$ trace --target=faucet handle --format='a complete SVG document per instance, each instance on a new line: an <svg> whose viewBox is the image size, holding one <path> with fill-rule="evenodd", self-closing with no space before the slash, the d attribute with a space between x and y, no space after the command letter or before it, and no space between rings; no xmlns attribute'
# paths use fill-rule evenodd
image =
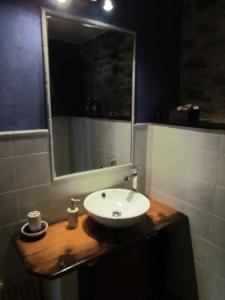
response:
<svg viewBox="0 0 225 300"><path fill-rule="evenodd" d="M75 209L76 205L76 203L80 202L80 199L76 199L72 198L70 199L71 205L71 209Z"/></svg>
<svg viewBox="0 0 225 300"><path fill-rule="evenodd" d="M132 175L137 175L139 170L139 166L135 165L133 165L131 171L132 169Z"/></svg>
<svg viewBox="0 0 225 300"><path fill-rule="evenodd" d="M124 181L130 181L131 177L132 176L125 176L124 179Z"/></svg>

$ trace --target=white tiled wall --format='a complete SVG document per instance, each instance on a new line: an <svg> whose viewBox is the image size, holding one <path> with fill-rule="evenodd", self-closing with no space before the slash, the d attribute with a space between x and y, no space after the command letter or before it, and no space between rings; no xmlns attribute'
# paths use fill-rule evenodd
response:
<svg viewBox="0 0 225 300"><path fill-rule="evenodd" d="M70 143L70 138L69 140L70 132L70 117L54 117L52 121L53 134L54 148L55 169L56 169L58 174L67 174L72 172L71 160Z"/></svg>
<svg viewBox="0 0 225 300"><path fill-rule="evenodd" d="M138 190L143 193L145 193L145 189L146 169L146 160L147 140L147 125L143 124L136 124L135 127L135 132L134 130L135 135L134 140L135 140L134 147L134 163L139 167L138 174Z"/></svg>
<svg viewBox="0 0 225 300"><path fill-rule="evenodd" d="M73 117L71 120L71 136L72 134L71 152L74 158L73 164L74 164L76 170L83 170L96 169L102 166L109 166L106 160L115 159L118 165L130 163L131 128L131 122L127 121L108 120L89 118ZM79 155L75 154L79 153Z"/></svg>
<svg viewBox="0 0 225 300"><path fill-rule="evenodd" d="M158 200L183 212L189 216L192 234L193 245L200 296L200 300L225 300L225 133L221 132L152 125L148 125L146 167L146 194L150 195Z"/></svg>
<svg viewBox="0 0 225 300"><path fill-rule="evenodd" d="M126 164L130 162L131 129L131 122L82 117L53 117L53 129L56 169L57 174L61 175L74 172L73 170L82 171L100 168L110 166L110 161L115 160L117 165Z"/></svg>
<svg viewBox="0 0 225 300"><path fill-rule="evenodd" d="M225 300L225 290L225 140L225 134L221 133L171 127L148 125L136 125L135 130L135 163L140 166L139 189L154 197L158 200L186 213L190 219L195 259L201 300ZM22 137L16 136L0 137L0 253L0 279L16 276L24 271L12 241L12 236L25 220L27 212L33 209L40 209L43 213L45 218L50 221L62 217L70 197L75 196L82 196L95 190L115 186L120 186L124 177L130 172L129 168L122 168L97 171L92 174L72 177L51 183L48 147L48 135L39 135ZM144 184L146 172L146 190Z"/></svg>

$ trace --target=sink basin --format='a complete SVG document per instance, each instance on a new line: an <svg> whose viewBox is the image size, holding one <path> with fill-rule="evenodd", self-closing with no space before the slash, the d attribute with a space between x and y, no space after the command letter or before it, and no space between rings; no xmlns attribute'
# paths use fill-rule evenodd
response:
<svg viewBox="0 0 225 300"><path fill-rule="evenodd" d="M117 228L124 228L133 225L137 224L150 207L150 203L149 199L140 193L131 190L125 189L105 189L93 193L86 197L84 201L84 207L90 217L91 217L97 222L108 227Z"/></svg>

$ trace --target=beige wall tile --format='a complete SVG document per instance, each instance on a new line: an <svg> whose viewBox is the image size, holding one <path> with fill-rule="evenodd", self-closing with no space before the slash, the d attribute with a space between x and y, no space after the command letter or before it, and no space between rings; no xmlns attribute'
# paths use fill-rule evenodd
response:
<svg viewBox="0 0 225 300"><path fill-rule="evenodd" d="M198 264L196 264L197 277L198 281L198 287L199 285L201 291L210 298L217 300L224 300L225 290L225 281L220 277L215 274L210 272L205 268Z"/></svg>
<svg viewBox="0 0 225 300"><path fill-rule="evenodd" d="M9 191L13 191L15 188L15 175L14 164L13 159L0 159L0 193L8 192Z"/></svg>
<svg viewBox="0 0 225 300"><path fill-rule="evenodd" d="M148 143L147 150L147 163L146 161L147 166L149 166L151 165L155 167L164 167L164 164L166 159L164 151L164 144L156 142L152 143Z"/></svg>
<svg viewBox="0 0 225 300"><path fill-rule="evenodd" d="M218 153L210 152L196 151L192 151L191 153L191 157L188 169L190 178L192 178L196 180L205 182L211 184L216 184L218 172L219 164L219 155Z"/></svg>
<svg viewBox="0 0 225 300"><path fill-rule="evenodd" d="M144 193L145 191L146 170L146 161L147 141L147 126L135 126L135 136L134 155L134 163L139 166L138 179L138 190Z"/></svg>
<svg viewBox="0 0 225 300"><path fill-rule="evenodd" d="M148 166L146 174L146 185L151 187L152 188L160 191L163 192L165 188L165 175L163 169L159 168L151 167Z"/></svg>
<svg viewBox="0 0 225 300"><path fill-rule="evenodd" d="M192 138L191 142L192 148L195 148L196 150L207 151L219 152L222 138L222 135L218 133L216 133L212 131L198 130L194 130L196 131L192 131Z"/></svg>
<svg viewBox="0 0 225 300"><path fill-rule="evenodd" d="M50 191L50 196L49 200L50 208L51 211L65 210L69 206L69 202L70 198L77 198L77 193L75 187L74 189L74 184L72 181L68 182L66 181L63 183L56 182L52 184Z"/></svg>
<svg viewBox="0 0 225 300"><path fill-rule="evenodd" d="M210 227L211 215L195 207L188 205L186 205L185 211L188 217L189 217L191 229L192 232L197 234L207 239L208 237L209 239L209 231Z"/></svg>
<svg viewBox="0 0 225 300"><path fill-rule="evenodd" d="M214 209L213 213L217 216L221 218L225 219L225 188L219 187L217 187L216 190L215 196Z"/></svg>
<svg viewBox="0 0 225 300"><path fill-rule="evenodd" d="M194 206L195 206L204 210L210 213L212 212L214 199L215 189L216 189L215 185L211 185L211 184L194 180L189 180L188 185L186 197L187 202Z"/></svg>
<svg viewBox="0 0 225 300"><path fill-rule="evenodd" d="M154 189L150 189L152 188L148 186L146 190L146 195L147 195L152 198L160 202L177 210L178 211L185 213L185 202L181 201L166 194L161 192Z"/></svg>
<svg viewBox="0 0 225 300"><path fill-rule="evenodd" d="M20 137L22 136L14 137L13 140L13 152L14 156L18 156L22 155L39 153L48 152L49 152L49 146L48 139L48 135L45 135L41 136L32 136Z"/></svg>
<svg viewBox="0 0 225 300"><path fill-rule="evenodd" d="M187 173L189 165L190 165L190 152L188 149L168 145L168 146L163 148L164 154L164 162L165 168L166 170L174 172L183 174L184 175Z"/></svg>
<svg viewBox="0 0 225 300"><path fill-rule="evenodd" d="M14 192L12 193L0 194L0 209L1 213L0 220L0 226L6 225L12 223L17 222L19 218L18 215L18 209L16 193Z"/></svg>
<svg viewBox="0 0 225 300"><path fill-rule="evenodd" d="M212 245L209 246L208 261L208 269L224 278L225 280L225 251L219 248Z"/></svg>
<svg viewBox="0 0 225 300"><path fill-rule="evenodd" d="M213 299L220 300L224 300L225 290L225 280L215 274L212 273L207 271L205 279L206 281L206 294Z"/></svg>
<svg viewBox="0 0 225 300"><path fill-rule="evenodd" d="M218 185L225 187L225 155L223 155L220 160L219 172L218 181Z"/></svg>
<svg viewBox="0 0 225 300"><path fill-rule="evenodd" d="M8 137L0 137L0 158L7 158L12 156L13 154L12 147L12 143L10 138Z"/></svg>
<svg viewBox="0 0 225 300"><path fill-rule="evenodd" d="M50 198L50 185L46 185L48 186L44 186L18 191L17 194L18 199L19 211L20 219L26 219L27 217L27 213L33 210L37 210L41 211L42 215L46 216L50 210L50 206L49 202Z"/></svg>
<svg viewBox="0 0 225 300"><path fill-rule="evenodd" d="M221 148L221 150L224 154L225 152L225 134L222 134Z"/></svg>
<svg viewBox="0 0 225 300"><path fill-rule="evenodd" d="M212 222L210 230L210 240L217 245L225 249L225 221L216 217L213 217L212 220Z"/></svg>
<svg viewBox="0 0 225 300"><path fill-rule="evenodd" d="M54 151L54 161L56 173L58 176L64 174L72 173L72 166L71 162L75 160L75 158L72 159L71 153L71 149L69 136L70 128L71 117L54 117L52 120L53 131ZM77 153L82 144L78 137L79 137L82 131L80 129L80 133L76 138L76 140L74 136L74 140L79 143L77 147L76 148Z"/></svg>
<svg viewBox="0 0 225 300"><path fill-rule="evenodd" d="M209 297L209 296L204 294L204 293L200 291L199 294L199 300L215 300Z"/></svg>
<svg viewBox="0 0 225 300"><path fill-rule="evenodd" d="M150 125L152 126L148 126L148 140L152 140L153 142L157 142L166 143L167 141L168 134L167 127L163 125Z"/></svg>
<svg viewBox="0 0 225 300"><path fill-rule="evenodd" d="M188 150L190 150L190 148L192 145L191 141L192 137L192 130L186 129L187 128L173 127L168 127L167 132L168 130L168 134L167 143L171 145L175 146L179 148L184 148Z"/></svg>
<svg viewBox="0 0 225 300"><path fill-rule="evenodd" d="M193 234L192 235L192 242L194 255L194 259L199 263L205 266L207 266L208 262L209 247L210 245L208 241L204 239L203 240L200 236Z"/></svg>
<svg viewBox="0 0 225 300"><path fill-rule="evenodd" d="M179 199L184 199L185 201L185 198L187 190L187 179L186 177L181 175L177 175L176 173L169 172L165 172L164 181L165 188L164 189L165 193Z"/></svg>
<svg viewBox="0 0 225 300"><path fill-rule="evenodd" d="M179 201L181 200L168 196L170 195L164 194L162 199L163 199L164 204L166 204L166 205L171 207L178 211L183 212L181 213L185 213L185 203L183 201ZM157 197L156 199L158 200ZM160 199L161 201L161 198Z"/></svg>
<svg viewBox="0 0 225 300"><path fill-rule="evenodd" d="M49 154L39 154L37 155L36 155L20 157L14 159L15 163L16 177L16 184L18 189L34 186L45 184L50 182L51 181L50 174L50 169Z"/></svg>

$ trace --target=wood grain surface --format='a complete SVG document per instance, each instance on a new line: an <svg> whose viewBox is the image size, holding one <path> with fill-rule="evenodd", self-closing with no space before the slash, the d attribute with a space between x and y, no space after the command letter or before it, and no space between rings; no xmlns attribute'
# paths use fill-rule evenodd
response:
<svg viewBox="0 0 225 300"><path fill-rule="evenodd" d="M158 231L174 223L181 218L185 218L185 216L177 211L151 199L151 207L140 223L134 227L122 230L106 228L98 224L85 214L79 216L78 221L78 225L76 229L67 229L68 222L64 221L50 225L46 234L37 240L24 238L19 233L14 239L16 246L25 265L28 270L33 273L51 279L61 276L75 268L85 263L89 263L97 258L110 252L133 243L136 241L154 234Z"/></svg>

